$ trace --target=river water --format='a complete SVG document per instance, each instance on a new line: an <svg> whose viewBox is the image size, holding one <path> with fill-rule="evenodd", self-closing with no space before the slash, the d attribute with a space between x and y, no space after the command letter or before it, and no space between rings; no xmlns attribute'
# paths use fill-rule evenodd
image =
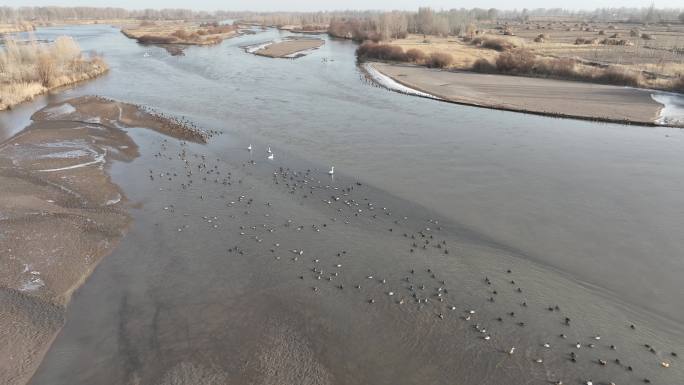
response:
<svg viewBox="0 0 684 385"><path fill-rule="evenodd" d="M140 46L113 27L100 25L39 29L37 37L49 39L65 34L76 37L83 48L103 53L112 70L104 77L36 100L0 115L0 140L22 130L32 112L48 103L80 95L95 94L149 106L223 132L206 146L190 146L189 151L204 155L242 180L239 194L210 187L197 189L202 205L160 182L141 184L149 170L183 170L182 164L161 161L154 153L166 151L171 157L183 147L154 134L132 134L144 153L134 163L112 165L111 173L132 202L143 204L133 212L136 224L115 253L104 260L88 282L74 295L65 327L34 378L35 384L118 383L174 383L173 378L194 378L195 383L272 383L298 381L307 372L312 383L502 383L547 383L563 375L576 381L617 378L616 383L639 383L645 376L663 385L683 376L680 364L664 370L659 365L671 351L684 348L684 158L684 133L681 129L618 125L559 119L460 106L387 91L370 83L355 64L353 42L328 39L322 48L299 60L271 59L248 54L241 48L287 35L273 29L228 40L215 47L188 47L184 56L171 56L161 48ZM306 271L226 256L226 248L243 243L197 230L187 239L176 234L196 215L224 217L224 225L238 232L236 215L227 201L243 195L274 205L254 208L250 214L318 225L330 218L324 202L291 197L271 181L273 166L265 163L264 149L270 145L276 154L275 165L310 171L325 184L354 185L357 202L373 201L407 217L403 222L360 220L351 227L329 224L339 232L319 241L295 231L285 239L322 255L345 249L364 261L349 264L358 278L381 273L399 280L416 261L405 254L412 242L398 240L386 230L414 233L439 219L447 231L440 236L461 259L455 261L444 255L418 259L459 285L448 292L460 306L486 307L488 296L481 287L484 275L507 289L509 267L526 283L525 301L570 309L581 330L567 331L569 342L556 342L563 322L528 316L524 333L514 324L491 327L500 331L496 349L485 350L463 321L451 331L441 330L434 312L406 311L395 317L382 301L383 288L356 298L338 292L331 287L320 289L331 301L312 296L311 285L285 279L282 274ZM593 359L573 366L567 356L576 342L587 344L591 334L611 334L615 345L622 344L638 373L596 364L597 358L613 359L613 351L580 353ZM520 305L513 291L498 301L506 310L490 306L487 321ZM563 348L551 356L540 345L548 339ZM269 240L246 254L269 256ZM284 376L277 381L258 377L271 370ZM337 181L327 181L325 171L334 164ZM525 353L507 362L511 345ZM170 203L179 214L170 219L163 217ZM373 294L379 304L369 311L366 300ZM660 344L656 357L642 346ZM243 150L249 142L257 149L250 155ZM639 322L636 334L624 326ZM244 165L252 156L255 166ZM304 362L293 368L289 361Z"/></svg>

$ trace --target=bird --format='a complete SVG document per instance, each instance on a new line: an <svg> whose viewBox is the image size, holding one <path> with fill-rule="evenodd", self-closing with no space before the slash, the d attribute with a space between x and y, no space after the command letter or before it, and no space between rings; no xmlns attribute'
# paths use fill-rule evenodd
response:
<svg viewBox="0 0 684 385"><path fill-rule="evenodd" d="M272 152L271 148L269 145L267 151L270 155Z"/></svg>
<svg viewBox="0 0 684 385"><path fill-rule="evenodd" d="M274 158L274 154L272 153L270 153L267 158L269 160L273 160Z"/></svg>
<svg viewBox="0 0 684 385"><path fill-rule="evenodd" d="M329 175L333 175L334 173L334 166L332 166L330 170L328 172Z"/></svg>
<svg viewBox="0 0 684 385"><path fill-rule="evenodd" d="M252 151L253 147L252 148L252 144L249 144L249 146L247 148L248 151Z"/></svg>

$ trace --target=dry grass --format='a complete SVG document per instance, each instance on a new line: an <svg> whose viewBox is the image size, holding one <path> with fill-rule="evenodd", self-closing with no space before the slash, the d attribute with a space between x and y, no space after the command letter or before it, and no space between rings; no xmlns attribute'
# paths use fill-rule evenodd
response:
<svg viewBox="0 0 684 385"><path fill-rule="evenodd" d="M496 63L499 56L521 47L528 49L535 55L534 70L516 72L522 75L626 85L667 90L682 90L675 86L684 72L684 24L636 26L626 23L584 23L555 20L535 26L530 23L513 23L504 27L493 25L489 27L478 26L478 34L464 39L417 35L410 35L404 39L392 40L389 44L398 45L407 52L411 49L420 50L427 58L434 52L451 53L453 60L448 69L473 70L480 72L499 73ZM505 36L502 31L509 31L516 36ZM603 37L598 39L600 31L604 31ZM501 60L503 66L508 57ZM411 61L421 63L424 59Z"/></svg>
<svg viewBox="0 0 684 385"><path fill-rule="evenodd" d="M144 44L174 44L197 45L210 45L217 44L225 39L237 35L238 31L237 26L233 25L224 25L216 23L194 23L178 21L162 22L164 21L154 22L143 22L137 26L122 29L122 33L126 36Z"/></svg>
<svg viewBox="0 0 684 385"><path fill-rule="evenodd" d="M57 38L52 44L39 44L34 41L24 44L19 44L12 40L6 40L5 45L0 51L0 110L4 110L54 88L93 78L107 71L108 67L100 57L94 55L86 57L82 54L79 46L72 38L64 36Z"/></svg>
<svg viewBox="0 0 684 385"><path fill-rule="evenodd" d="M537 56L530 49L514 49L500 54L494 63L487 61L478 61L473 65L472 70L477 72L492 73L537 77L544 77L565 80L573 80L615 85L632 86L636 87L643 86L644 80L640 72L619 66L598 67L585 65L573 59L567 58L546 58Z"/></svg>
<svg viewBox="0 0 684 385"><path fill-rule="evenodd" d="M5 24L0 24L0 34L5 34L18 32L22 32L31 31L35 30L35 26L31 23L27 22L17 22L19 23Z"/></svg>
<svg viewBox="0 0 684 385"><path fill-rule="evenodd" d="M475 62L481 59L494 61L498 51L463 42L459 39L430 36L427 40L423 35L410 35L403 39L392 40L391 44L401 46L407 53L412 50L417 50L422 52L425 57L429 57L433 52L450 54L453 60L448 68L453 69L470 69Z"/></svg>

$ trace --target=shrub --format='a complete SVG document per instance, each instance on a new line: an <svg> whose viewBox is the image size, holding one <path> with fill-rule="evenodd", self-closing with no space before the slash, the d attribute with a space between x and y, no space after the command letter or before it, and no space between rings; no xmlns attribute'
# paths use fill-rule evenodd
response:
<svg viewBox="0 0 684 385"><path fill-rule="evenodd" d="M614 66L611 66L600 71L594 75L593 79L598 82L603 83L610 84L625 85L637 87L641 82L641 75L638 73Z"/></svg>
<svg viewBox="0 0 684 385"><path fill-rule="evenodd" d="M374 59L394 61L408 61L408 57L402 48L399 46L388 44L380 44L372 42L365 42L357 48L356 54L359 59Z"/></svg>
<svg viewBox="0 0 684 385"><path fill-rule="evenodd" d="M417 63L423 62L426 60L427 56L423 51L415 48L413 48L406 51L406 56L409 61Z"/></svg>
<svg viewBox="0 0 684 385"><path fill-rule="evenodd" d="M474 45L478 45L484 48L492 49L501 52L506 51L512 49L516 47L512 42L506 39L497 37L491 37L480 36L473 38L470 42Z"/></svg>
<svg viewBox="0 0 684 385"><path fill-rule="evenodd" d="M82 56L79 45L71 38L63 36L58 38L51 44L41 44L34 40L30 41L26 44L18 44L10 38L6 39L4 46L0 48L0 109L9 108L13 105L28 99L51 88L94 77L107 70L107 66L100 58L92 55L88 57Z"/></svg>
<svg viewBox="0 0 684 385"><path fill-rule="evenodd" d="M436 53L431 53L425 64L430 68L445 68L453 63L453 58L450 54L438 52L434 52Z"/></svg>
<svg viewBox="0 0 684 385"><path fill-rule="evenodd" d="M535 65L536 56L532 52L526 49L516 49L511 51L505 52L499 55L496 60L496 67L500 72L515 73L529 73Z"/></svg>
<svg viewBox="0 0 684 385"><path fill-rule="evenodd" d="M534 40L534 42L541 43L545 42L544 41L549 39L550 37L549 35L545 34L542 33L542 34L537 35Z"/></svg>
<svg viewBox="0 0 684 385"><path fill-rule="evenodd" d="M590 39L579 37L575 40L574 44L576 45L591 44L597 44L599 40L595 39Z"/></svg>
<svg viewBox="0 0 684 385"><path fill-rule="evenodd" d="M493 73L497 72L497 69L495 65L488 60L483 58L480 58L474 62L471 68L473 71L483 73Z"/></svg>
<svg viewBox="0 0 684 385"><path fill-rule="evenodd" d="M148 35L144 35L136 39L141 43L144 44L167 44L172 43L176 41L176 38L172 36L164 36Z"/></svg>
<svg viewBox="0 0 684 385"><path fill-rule="evenodd" d="M676 92L683 93L684 93L684 75L681 75L672 81L671 89Z"/></svg>
<svg viewBox="0 0 684 385"><path fill-rule="evenodd" d="M576 61L569 58L561 58L559 59L536 60L533 69L533 71L537 74L550 77L556 77L566 79L574 79L580 77L576 69Z"/></svg>
<svg viewBox="0 0 684 385"><path fill-rule="evenodd" d="M183 29L179 29L174 32L171 35L180 39L187 39L189 36L188 32Z"/></svg>

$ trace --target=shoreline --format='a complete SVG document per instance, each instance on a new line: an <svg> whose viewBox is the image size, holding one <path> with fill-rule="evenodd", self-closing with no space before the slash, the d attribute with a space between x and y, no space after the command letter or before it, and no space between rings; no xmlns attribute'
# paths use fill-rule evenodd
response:
<svg viewBox="0 0 684 385"><path fill-rule="evenodd" d="M74 81L57 84L50 87L43 86L38 83L32 83L28 84L30 87L27 93L20 98L22 99L6 103L4 102L0 103L0 111L9 110L20 104L32 101L35 97L57 90L61 88L73 86L86 81L93 80L104 75L109 71L109 67L103 62L99 63L92 63L93 69L86 73L81 74ZM8 86L10 87L22 86L24 84L13 84Z"/></svg>
<svg viewBox="0 0 684 385"><path fill-rule="evenodd" d="M318 49L326 43L323 39L301 38L293 38L277 42L273 41L261 44L256 47L248 47L246 51L255 55L273 58L288 58L295 59L304 56L308 53Z"/></svg>
<svg viewBox="0 0 684 385"><path fill-rule="evenodd" d="M138 106L98 97L84 96L46 106L33 114L30 125L0 144L0 206L2 229L0 236L0 248L7 251L0 258L0 301L3 305L0 314L0 328L5 331L0 354L11 359L0 364L0 383L23 384L28 382L64 325L67 307L74 292L84 284L103 259L117 248L133 223L129 212L130 204L122 189L111 180L109 165L113 161L130 162L139 156L138 146L125 130L145 128L182 140L200 143L206 143L205 134L178 121L155 113Z"/></svg>
<svg viewBox="0 0 684 385"><path fill-rule="evenodd" d="M501 75L488 75L466 72L452 72L435 70L416 66L383 63L373 61L363 63L362 67L369 76L383 87L388 88L368 73L366 66L370 66L376 71L405 87L433 96L440 101L467 106L484 108L558 118L573 119L607 123L613 123L631 125L640 125L656 127L684 127L684 122L669 123L660 115L666 106L655 100L651 101L660 105L659 107L654 107L654 116L648 118L642 117L638 119L627 119L596 114L582 114L563 112L561 105L557 111L534 109L531 105L527 108L516 106L508 105L503 101L496 100L499 95L495 92L474 97L445 95L438 91L435 85L422 84L418 81L408 81L401 78L401 74L391 73L401 69L411 68L420 71L454 75L462 79L466 77L497 77L486 85L495 86L500 80L513 78L513 81L530 80L539 83L548 83L564 82L576 87L585 87L612 88L618 90L632 90L636 93L656 92L650 90L601 85L537 78L526 78ZM601 110L607 113L611 106L605 105ZM529 95L537 98L543 95ZM400 90L397 92L407 93ZM426 78L431 76L426 74Z"/></svg>

